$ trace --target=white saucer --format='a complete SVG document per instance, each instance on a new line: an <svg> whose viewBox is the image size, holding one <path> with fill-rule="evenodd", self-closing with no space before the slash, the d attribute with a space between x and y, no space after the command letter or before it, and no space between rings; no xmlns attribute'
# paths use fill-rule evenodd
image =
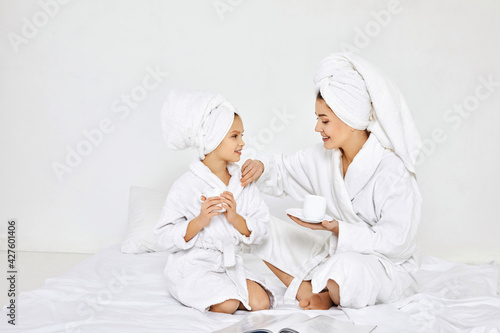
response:
<svg viewBox="0 0 500 333"><path fill-rule="evenodd" d="M325 215L323 219L319 220L305 219L307 218L303 217L302 210L301 208L291 208L286 210L286 213L291 215L305 222L312 223L322 223L323 220L326 220L331 221L333 218L331 216L327 215Z"/></svg>

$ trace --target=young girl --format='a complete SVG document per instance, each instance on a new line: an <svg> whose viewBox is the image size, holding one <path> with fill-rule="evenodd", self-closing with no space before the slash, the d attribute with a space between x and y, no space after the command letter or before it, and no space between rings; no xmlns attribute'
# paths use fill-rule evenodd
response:
<svg viewBox="0 0 500 333"><path fill-rule="evenodd" d="M268 309L274 304L274 296L259 279L244 268L242 259L239 254L241 244L251 245L261 243L268 234L269 212L256 186L242 187L240 183L241 175L240 169L235 162L239 161L242 149L245 144L242 139L244 129L241 119L234 108L221 95L203 92L171 91L162 109L162 127L167 146L174 150L190 147L197 149L200 157L190 164L189 169L171 187L160 219L155 228L155 233L160 244L170 253L165 270L171 295L185 305L203 311L211 311L233 314L237 309L254 311Z"/></svg>

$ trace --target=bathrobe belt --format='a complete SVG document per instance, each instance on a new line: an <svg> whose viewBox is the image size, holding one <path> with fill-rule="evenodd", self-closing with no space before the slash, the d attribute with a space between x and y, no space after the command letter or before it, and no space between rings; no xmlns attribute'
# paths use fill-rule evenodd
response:
<svg viewBox="0 0 500 333"><path fill-rule="evenodd" d="M232 239L227 239L225 242L224 240L222 244L223 252L223 259L224 267L229 268L227 267L232 267L236 265L236 255L235 246Z"/></svg>
<svg viewBox="0 0 500 333"><path fill-rule="evenodd" d="M235 246L231 243L225 243L227 244L223 244L223 249L224 265L226 268L235 266L236 262Z"/></svg>
<svg viewBox="0 0 500 333"><path fill-rule="evenodd" d="M206 251L213 251L222 254L222 266L228 268L236 266L236 261L237 253L244 252L248 252L250 251L245 251L245 247L234 245L232 242L228 241L223 243L219 243L219 246L209 247L210 248L204 247L195 247L195 249Z"/></svg>

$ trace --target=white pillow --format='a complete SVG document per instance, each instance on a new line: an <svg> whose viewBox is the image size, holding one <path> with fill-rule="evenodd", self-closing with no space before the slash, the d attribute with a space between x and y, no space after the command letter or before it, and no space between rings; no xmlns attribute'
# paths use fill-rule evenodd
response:
<svg viewBox="0 0 500 333"><path fill-rule="evenodd" d="M129 194L128 221L128 229L127 234L121 245L121 251L124 253L140 253L156 251L161 251L162 249L157 243L153 230L159 219L168 193L168 191L131 186Z"/></svg>

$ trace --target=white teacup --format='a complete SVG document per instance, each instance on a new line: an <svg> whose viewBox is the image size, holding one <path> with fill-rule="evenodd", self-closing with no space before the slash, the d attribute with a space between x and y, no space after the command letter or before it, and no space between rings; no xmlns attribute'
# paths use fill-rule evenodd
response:
<svg viewBox="0 0 500 333"><path fill-rule="evenodd" d="M304 201L303 210L302 210L304 218L311 220L321 220L325 217L326 211L326 198L322 196L312 195L306 195Z"/></svg>
<svg viewBox="0 0 500 333"><path fill-rule="evenodd" d="M201 194L202 195L207 199L213 197L220 197L221 193L222 193L225 191L219 188L213 188ZM216 212L221 212L221 213L226 211L226 209L222 207L222 204L217 205L221 207L221 210L217 210ZM201 195L200 197L200 202L201 200Z"/></svg>

